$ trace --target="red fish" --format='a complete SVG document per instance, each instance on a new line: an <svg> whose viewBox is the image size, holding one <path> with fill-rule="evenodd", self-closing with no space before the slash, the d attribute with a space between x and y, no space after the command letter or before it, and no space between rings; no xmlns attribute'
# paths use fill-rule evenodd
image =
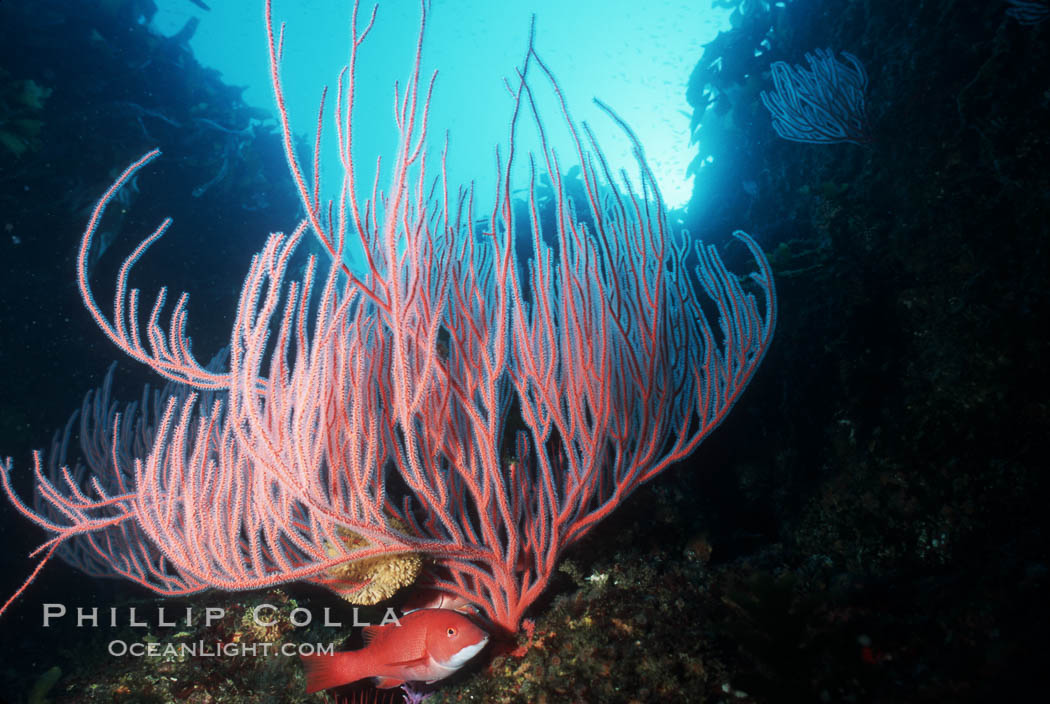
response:
<svg viewBox="0 0 1050 704"><path fill-rule="evenodd" d="M400 623L366 627L363 632L366 645L362 649L330 655L301 656L307 680L307 694L371 677L375 679L376 686L384 689L396 687L407 681L433 682L449 676L458 670L485 646L489 638L488 634L463 614L447 609L422 609L407 614L400 619Z"/></svg>
<svg viewBox="0 0 1050 704"><path fill-rule="evenodd" d="M478 614L477 608L465 599L459 596L454 596L444 592L433 590L423 589L415 591L402 608L405 614L424 609L449 609L465 614Z"/></svg>

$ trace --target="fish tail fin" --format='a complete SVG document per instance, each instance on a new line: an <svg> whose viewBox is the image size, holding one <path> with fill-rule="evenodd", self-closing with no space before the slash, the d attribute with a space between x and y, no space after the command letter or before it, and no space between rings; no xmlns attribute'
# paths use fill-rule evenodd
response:
<svg viewBox="0 0 1050 704"><path fill-rule="evenodd" d="M354 664L355 657L353 652L343 652L334 654L316 655L300 655L306 677L308 694L346 684L362 678L356 675Z"/></svg>

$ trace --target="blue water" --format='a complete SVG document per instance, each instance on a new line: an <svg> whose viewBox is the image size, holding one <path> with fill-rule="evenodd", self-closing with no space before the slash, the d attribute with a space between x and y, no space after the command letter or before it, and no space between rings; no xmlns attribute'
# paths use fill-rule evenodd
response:
<svg viewBox="0 0 1050 704"><path fill-rule="evenodd" d="M613 168L633 168L634 162L621 132L590 103L594 96L607 102L636 130L668 204L683 206L692 190L686 172L691 156L681 145L689 143L689 107L685 100L685 85L702 47L728 26L728 10L709 7L711 3L686 1L647 3L634 0L582 1L544 0L528 3L499 3L488 0L433 1L424 51L425 70L440 70L432 107L431 127L436 147L446 128L450 137L450 182L475 182L483 204L495 185L494 146L505 143L511 102L502 83L522 62L531 14L537 16L537 48L560 80L575 117L592 125ZM174 34L194 15L201 21L190 44L198 61L221 71L227 83L246 86L246 103L269 108L272 103L261 2L212 2L208 13L186 0L162 0L153 26L166 35ZM333 86L346 59L351 3L344 0L275 1L274 20L287 22L284 72L286 93L296 131L313 134L321 86ZM389 154L396 134L392 119L393 84L409 74L420 13L420 3L410 0L381 3L374 28L362 48L359 92L355 126L358 130L357 159L371 165L380 154ZM546 122L558 151L568 157L571 143L550 110ZM326 171L334 188L339 174L337 161ZM373 5L365 1L360 11L363 26Z"/></svg>

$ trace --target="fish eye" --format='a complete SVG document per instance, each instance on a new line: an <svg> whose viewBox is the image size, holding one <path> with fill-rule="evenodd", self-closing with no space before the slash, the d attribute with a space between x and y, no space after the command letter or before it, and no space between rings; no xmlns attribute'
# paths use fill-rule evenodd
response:
<svg viewBox="0 0 1050 704"><path fill-rule="evenodd" d="M455 636L457 631L454 627L449 627L447 630L447 634L450 638Z"/></svg>

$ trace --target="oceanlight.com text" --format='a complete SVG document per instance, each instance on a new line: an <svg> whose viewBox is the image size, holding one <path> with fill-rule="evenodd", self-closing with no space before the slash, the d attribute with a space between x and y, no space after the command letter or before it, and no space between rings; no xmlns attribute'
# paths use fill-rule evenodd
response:
<svg viewBox="0 0 1050 704"><path fill-rule="evenodd" d="M227 642L206 642L202 640L194 642L176 643L142 642L128 642L121 640L114 640L109 643L107 650L114 657L292 657L304 655L333 655L335 651L333 643L249 643Z"/></svg>

